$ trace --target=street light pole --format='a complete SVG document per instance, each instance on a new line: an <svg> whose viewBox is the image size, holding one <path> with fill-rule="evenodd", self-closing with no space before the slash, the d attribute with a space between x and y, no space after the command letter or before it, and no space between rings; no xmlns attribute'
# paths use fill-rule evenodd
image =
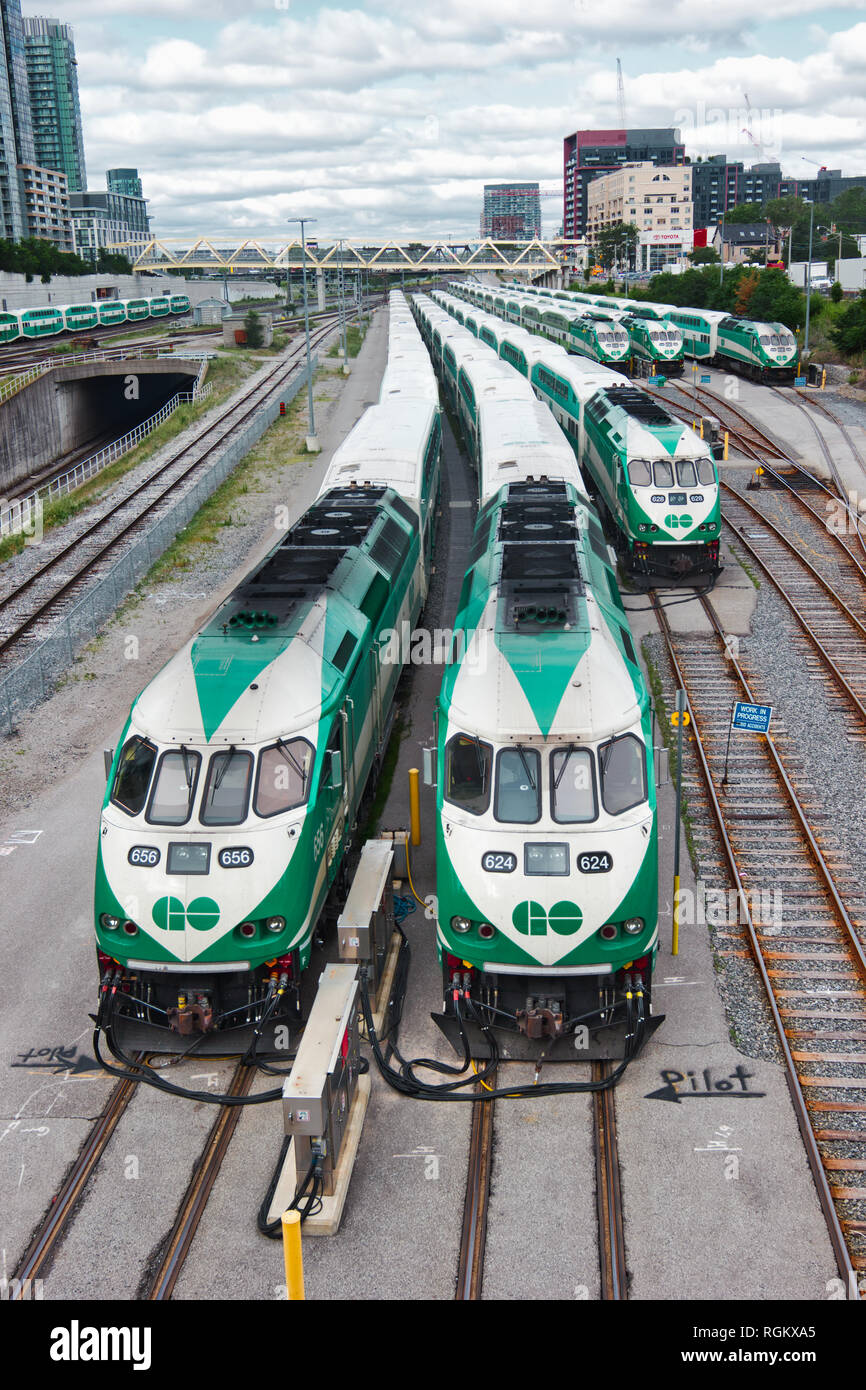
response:
<svg viewBox="0 0 866 1390"><path fill-rule="evenodd" d="M309 317L307 285L305 233L305 224L318 220L313 218L291 218L289 222L299 222L301 227L302 252L303 294L305 328L306 360L308 380L308 396L309 428L310 432L306 439L306 445L308 452L316 452L319 447L315 429L310 342Z"/></svg>
<svg viewBox="0 0 866 1390"><path fill-rule="evenodd" d="M806 284L806 311L804 341L804 354L808 352L809 344L811 286L811 269L812 263L813 241L814 202L810 206L810 227L808 261L805 280Z"/></svg>
<svg viewBox="0 0 866 1390"><path fill-rule="evenodd" d="M723 284L724 258L724 244L725 222L725 213L726 209L723 209L722 214L721 229L720 252L720 288Z"/></svg>

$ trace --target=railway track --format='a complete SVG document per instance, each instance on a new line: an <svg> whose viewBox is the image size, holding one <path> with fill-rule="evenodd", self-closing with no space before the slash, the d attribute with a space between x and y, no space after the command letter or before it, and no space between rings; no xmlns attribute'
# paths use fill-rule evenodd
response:
<svg viewBox="0 0 866 1390"><path fill-rule="evenodd" d="M732 699L773 703L773 691L754 692L743 665L731 654L711 602L700 599L712 630L707 636L673 634L662 608L655 606L676 683L687 691L699 774L686 781L690 803L709 827L699 850L722 893L735 886L738 921L718 927L714 948L723 956L751 956L756 965L777 1034L797 1118L839 1269L847 1284L866 1269L866 1073L866 911L861 880L833 844L830 818L817 800L795 785L801 776L782 729L765 738L751 737L733 748L727 778L724 771Z"/></svg>
<svg viewBox="0 0 866 1390"><path fill-rule="evenodd" d="M16 1269L13 1283L17 1299L25 1298L32 1282L41 1277L59 1240L71 1224L76 1207L101 1159L136 1089L136 1082L124 1080L115 1085L44 1219L38 1228ZM136 1060L141 1060L141 1054L135 1054Z"/></svg>
<svg viewBox="0 0 866 1390"><path fill-rule="evenodd" d="M822 666L844 696L859 725L861 736L866 728L866 623L860 615L866 613L866 576L843 550L842 572L833 586L803 553L816 545L831 548L833 539L826 528L813 523L806 537L798 537L798 545L754 503L723 482L723 521L745 551L754 559L785 601L805 636L817 653Z"/></svg>
<svg viewBox="0 0 866 1390"><path fill-rule="evenodd" d="M623 1211L616 1132L615 1097L613 1089L595 1091L591 1096L596 1189L597 1240L601 1298L606 1301L627 1300L628 1290ZM472 1111L466 1187L459 1248L455 1298L459 1301L477 1301L482 1298L485 1254L495 1151L495 1121L509 1101L486 1100L475 1104ZM591 1063L591 1078L595 1083L604 1080L612 1066L608 1062ZM488 1080L489 1087L507 1085L500 1072L516 1064L504 1062L495 1076ZM478 1096L484 1095L480 1082L476 1088Z"/></svg>
<svg viewBox="0 0 866 1390"><path fill-rule="evenodd" d="M70 541L63 540L49 557L0 600L0 663L6 666L23 645L21 640L39 636L40 629L56 620L60 606L73 603L93 573L142 522L156 513L206 465L213 452L247 421L274 390L300 365L304 354L303 344L287 359L283 359L209 425L203 427L194 442L176 451L122 497L112 501ZM314 346L330 333L334 323L327 323L310 335Z"/></svg>
<svg viewBox="0 0 866 1390"><path fill-rule="evenodd" d="M18 1265L12 1284L17 1299L26 1298L35 1280L44 1277L63 1238L75 1221L79 1205L138 1087L138 1081L125 1079L117 1081L49 1210ZM242 1113L242 1106L220 1105L156 1263L148 1269L135 1298L150 1301L169 1301L191 1248L203 1214L226 1153ZM256 1069L238 1062L226 1093L234 1097L248 1096L257 1074ZM135 1060L144 1060L141 1054L135 1054Z"/></svg>

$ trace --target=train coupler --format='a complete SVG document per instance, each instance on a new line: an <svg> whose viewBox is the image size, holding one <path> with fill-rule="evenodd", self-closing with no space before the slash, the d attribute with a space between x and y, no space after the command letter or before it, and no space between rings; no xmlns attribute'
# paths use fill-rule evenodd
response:
<svg viewBox="0 0 866 1390"><path fill-rule="evenodd" d="M517 1011L516 1016L519 1031L532 1040L547 1038L554 1039L562 1035L564 1022L562 1010L562 1001L556 998L539 1000L529 996L526 1001L526 1008Z"/></svg>
<svg viewBox="0 0 866 1390"><path fill-rule="evenodd" d="M214 1024L212 1001L204 994L198 994L191 998L183 992L179 992L177 1006L168 1009L167 1014L170 1028L182 1036L189 1036L196 1032L207 1033L213 1030Z"/></svg>

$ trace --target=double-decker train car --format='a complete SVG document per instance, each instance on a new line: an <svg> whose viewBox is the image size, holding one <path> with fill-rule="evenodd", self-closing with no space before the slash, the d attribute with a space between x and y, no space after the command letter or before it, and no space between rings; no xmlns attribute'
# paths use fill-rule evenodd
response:
<svg viewBox="0 0 866 1390"><path fill-rule="evenodd" d="M98 326L111 326L152 317L158 317L189 313L190 303L188 295L161 295L131 300L103 300L77 304L44 306L0 313L0 345L24 339L38 339L66 332L75 333L88 330Z"/></svg>
<svg viewBox="0 0 866 1390"><path fill-rule="evenodd" d="M556 349L527 347L533 358L527 375L536 395L547 404L570 443L601 510L612 531L621 564L642 585L710 581L719 572L720 500L717 470L705 441L645 393L612 369L572 356L554 356ZM508 361L503 345L518 331L503 325L499 340L500 357ZM450 311L457 301L450 295L439 295L439 306Z"/></svg>
<svg viewBox="0 0 866 1390"><path fill-rule="evenodd" d="M439 487L440 420L429 389L417 395L417 362L399 392L396 371L380 404L370 406L331 460L318 499L135 700L112 764L101 817L95 893L95 923L102 990L114 999L110 1027L128 1043L158 1036L160 1051L190 1045L186 1038L231 1052L234 1039L266 1018L297 1018L301 975L309 961L313 933L349 844L368 777L383 749L400 665L389 657L385 634L417 620L426 591ZM409 322L393 295L401 345Z"/></svg>
<svg viewBox="0 0 866 1390"><path fill-rule="evenodd" d="M586 495L574 455L547 410L545 427L529 390L497 400L495 378L480 355L462 366L480 401L477 458L481 503L455 625L456 660L446 669L437 712L437 940L443 972L445 1011L436 1021L456 1044L463 1029L479 1056L487 1050L481 1032L455 1015L454 992L468 995L509 1056L551 1050L562 1040L582 1058L630 1056L657 1023L647 1008L658 941L657 836L650 705L598 517ZM430 319L441 311L419 296L418 315Z"/></svg>

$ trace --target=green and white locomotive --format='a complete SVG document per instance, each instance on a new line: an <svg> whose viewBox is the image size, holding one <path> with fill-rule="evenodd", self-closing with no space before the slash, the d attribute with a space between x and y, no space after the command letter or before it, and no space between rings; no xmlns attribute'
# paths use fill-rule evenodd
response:
<svg viewBox="0 0 866 1390"><path fill-rule="evenodd" d="M532 347L529 339L523 355L530 364L528 376L537 397L546 402L573 449L584 475L613 531L621 564L643 586L659 583L688 583L695 579L710 580L719 572L720 498L716 466L704 441L651 397L610 368L573 356L561 356L556 348ZM498 338L500 357L526 373L517 355L518 330L502 325ZM447 295L438 295L439 305L450 312L457 301ZM486 330L489 316L478 311L479 324ZM510 339L515 343L512 357L505 353Z"/></svg>
<svg viewBox="0 0 866 1390"><path fill-rule="evenodd" d="M528 383L498 399L495 375L479 353L462 364L479 403L476 454L481 504L454 628L456 659L446 668L437 714L437 940L443 972L445 1011L436 1020L455 1044L465 1032L478 1056L486 1053L481 1031L458 1015L455 994L469 998L510 1056L541 1047L577 1048L580 1059L629 1056L660 1021L646 1008L658 944L657 832L650 705L599 520L585 492L574 455L548 410L541 415ZM429 326L443 311L417 296L416 309Z"/></svg>
<svg viewBox="0 0 866 1390"><path fill-rule="evenodd" d="M382 636L405 621L414 626L426 594L439 488L440 420L432 369L402 295L392 298L389 366L380 403L370 407L334 454L317 500L135 700L111 768L101 818L95 892L95 922L102 989L114 997L114 1024L130 1038L159 1029L164 1049L172 1033L228 1035L268 1017L297 1016L300 978L308 963L313 933L351 837L368 777L383 749L400 666L381 657Z"/></svg>

